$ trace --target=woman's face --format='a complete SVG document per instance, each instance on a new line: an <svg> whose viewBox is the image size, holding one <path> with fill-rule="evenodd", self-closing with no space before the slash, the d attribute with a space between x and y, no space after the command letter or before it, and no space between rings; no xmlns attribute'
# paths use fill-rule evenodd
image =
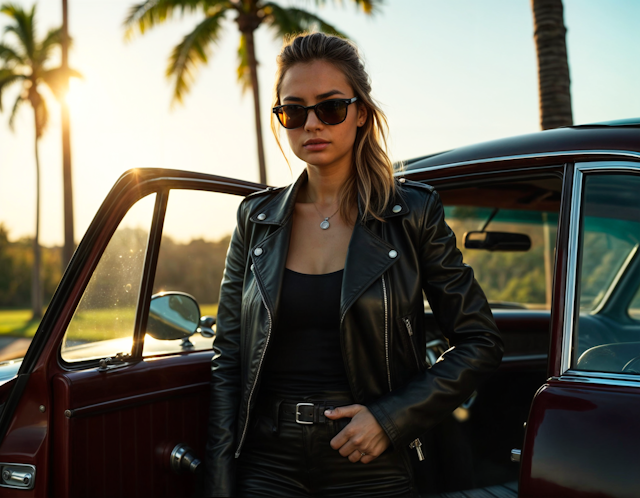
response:
<svg viewBox="0 0 640 498"><path fill-rule="evenodd" d="M338 125L327 125L320 121L313 110L309 110L304 126L291 130L286 130L290 146L296 156L310 165L319 167L334 166L351 168L352 154L357 128L365 123L366 115L365 108L357 102L348 106L346 120ZM314 105L325 100L339 98L351 98L355 96L354 92L343 73L333 65L324 61L315 61L311 63L294 65L284 75L280 90L280 104L297 104L305 106Z"/></svg>

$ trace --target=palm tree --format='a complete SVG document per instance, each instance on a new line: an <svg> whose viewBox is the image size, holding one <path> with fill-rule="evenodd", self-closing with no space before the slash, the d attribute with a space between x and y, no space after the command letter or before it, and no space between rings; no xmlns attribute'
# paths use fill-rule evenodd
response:
<svg viewBox="0 0 640 498"><path fill-rule="evenodd" d="M570 79L566 45L566 30L563 18L563 7L562 0L531 0L534 20L534 37L536 45L538 61L540 112L541 127L543 130L565 126L573 125L570 85Z"/></svg>
<svg viewBox="0 0 640 498"><path fill-rule="evenodd" d="M61 67L48 68L54 48L61 46L61 28L51 29L42 40L36 40L35 19L36 6L26 10L14 3L6 3L0 6L0 12L10 18L11 22L4 29L5 34L11 35L13 43L0 42L0 111L2 111L2 96L5 89L16 84L21 84L21 89L12 107L9 124L12 129L18 111L22 104L29 103L33 112L35 128L35 141L34 148L36 164L36 223L33 244L32 295L32 311L34 320L41 317L43 305L41 275L41 254L39 240L40 218L40 165L38 151L39 140L43 134L48 122L48 110L46 101L41 92L42 83L46 84L56 96L60 96L64 73ZM76 71L69 70L74 77L79 75Z"/></svg>
<svg viewBox="0 0 640 498"><path fill-rule="evenodd" d="M174 101L182 102L194 79L194 71L198 65L207 63L213 46L218 42L224 20L229 14L233 16L241 34L238 52L239 65L237 70L238 80L244 90L251 88L253 92L260 179L261 184L267 182L261 127L259 90L254 39L254 31L264 24L273 30L278 37L315 28L323 32L343 36L338 30L317 16L303 9L282 7L276 3L262 0L146 0L141 3L132 6L124 22L127 37L130 37L137 28L142 34L149 29L172 18L174 14L197 12L204 13L204 18L172 51L166 73L167 77L174 79L175 83L173 97ZM365 14L371 14L376 11L382 0L352 0ZM314 0L317 5L323 5L327 0Z"/></svg>

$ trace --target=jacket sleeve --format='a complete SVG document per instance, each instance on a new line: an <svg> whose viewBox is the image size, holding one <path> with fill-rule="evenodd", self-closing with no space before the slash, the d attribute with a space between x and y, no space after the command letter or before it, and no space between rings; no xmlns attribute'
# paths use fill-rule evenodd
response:
<svg viewBox="0 0 640 498"><path fill-rule="evenodd" d="M486 298L475 278L472 268L463 263L461 254L456 245L455 235L445 222L443 206L437 193L433 190L427 200L422 218L420 243L417 249L420 260L420 270L422 285L439 326L449 341L450 347L431 368L417 375L406 385L387 394L368 407L390 438L396 448L409 443L440 421L469 397L480 383L485 379L499 366L503 352L503 344Z"/></svg>
<svg viewBox="0 0 640 498"><path fill-rule="evenodd" d="M210 401L204 477L204 492L207 497L226 497L235 495L235 467L236 427L238 415L240 384L240 343L241 305L246 259L243 207L243 202L238 209L238 224L232 236L226 259L225 268L222 279L216 325L216 335L213 345L213 350Z"/></svg>

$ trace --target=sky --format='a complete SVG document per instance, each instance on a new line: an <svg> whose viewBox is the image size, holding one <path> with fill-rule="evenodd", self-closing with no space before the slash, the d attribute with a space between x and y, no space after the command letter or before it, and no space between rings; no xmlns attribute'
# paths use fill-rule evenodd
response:
<svg viewBox="0 0 640 498"><path fill-rule="evenodd" d="M70 94L76 242L80 240L108 191L122 173L131 168L156 167L190 170L256 181L258 174L252 94L243 94L236 80L237 25L229 18L219 44L213 48L209 64L198 71L195 83L182 105L171 105L172 86L164 74L170 50L199 22L203 15L190 15L174 19L126 43L122 23L134 0L69 0L69 30L74 41L69 63L85 77L73 82ZM358 12L350 0L329 1L319 9L312 0L280 0L313 11L353 39L361 49L373 86L374 95L387 115L390 128L390 156L395 162L460 146L539 130L537 71L530 0L388 0L374 18ZM640 116L640 29L640 0L564 0L574 119L577 124ZM11 241L35 233L35 174L33 118L29 106L22 107L13 132L8 127L9 112L18 88L5 92L0 120L0 221L8 230ZM51 122L40 144L42 190L41 241L46 246L63 243L61 130L58 104L50 98ZM256 32L257 53L268 181L275 186L289 184L305 166L289 154L291 172L269 129L275 60L282 43L264 26ZM39 34L61 24L61 0L42 0L36 5ZM222 226L219 232L209 230L199 235L215 240L229 230ZM33 0L13 0L28 8ZM9 20L0 15L0 28Z"/></svg>

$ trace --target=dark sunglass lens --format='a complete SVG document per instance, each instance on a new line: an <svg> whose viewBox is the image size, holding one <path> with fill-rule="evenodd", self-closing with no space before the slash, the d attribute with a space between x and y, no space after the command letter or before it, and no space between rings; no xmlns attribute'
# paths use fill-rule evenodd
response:
<svg viewBox="0 0 640 498"><path fill-rule="evenodd" d="M346 117L347 105L344 101L338 100L321 102L316 108L317 114L320 119L327 124L338 124L344 121Z"/></svg>
<svg viewBox="0 0 640 498"><path fill-rule="evenodd" d="M290 129L297 128L303 125L305 120L306 112L303 106L295 105L286 105L281 108L280 119L283 126Z"/></svg>

